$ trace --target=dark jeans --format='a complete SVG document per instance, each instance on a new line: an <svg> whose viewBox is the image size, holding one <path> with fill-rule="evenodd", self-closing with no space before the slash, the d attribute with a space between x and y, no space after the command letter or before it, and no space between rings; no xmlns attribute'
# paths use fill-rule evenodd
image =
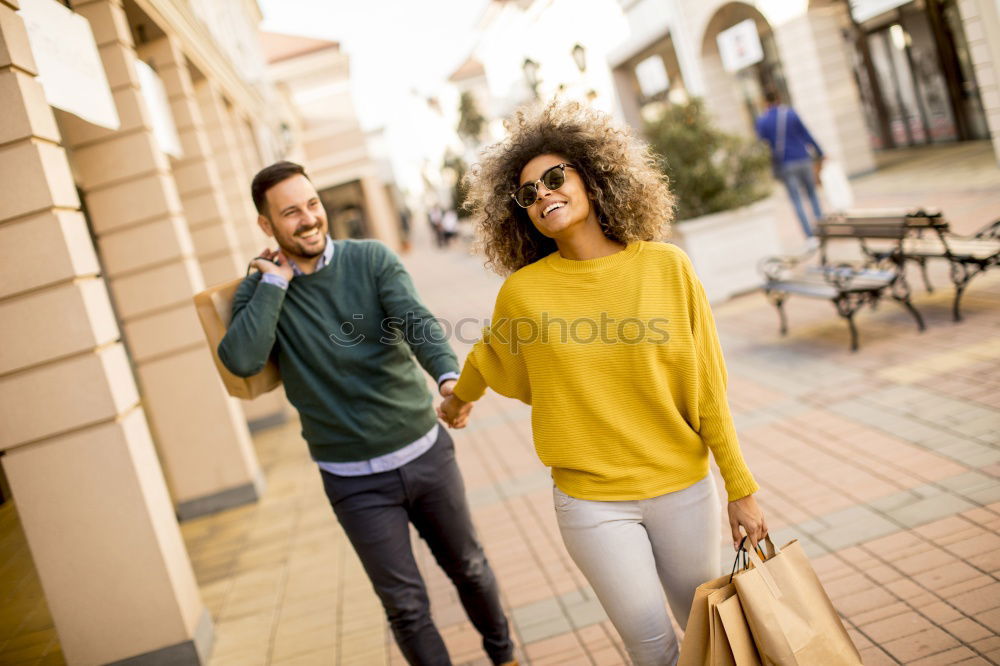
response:
<svg viewBox="0 0 1000 666"><path fill-rule="evenodd" d="M475 534L465 496L463 481L455 460L453 441L442 425L437 441L426 453L396 470L361 477L342 477L321 471L324 487L336 515L360 559L384 607L398 645L409 663L424 666L451 665L443 640L431 619L428 595L412 551L409 528L410 521L428 545L436 560L455 585L466 613L483 638L483 647L495 664L513 659L513 647L506 618L501 607L496 580Z"/></svg>

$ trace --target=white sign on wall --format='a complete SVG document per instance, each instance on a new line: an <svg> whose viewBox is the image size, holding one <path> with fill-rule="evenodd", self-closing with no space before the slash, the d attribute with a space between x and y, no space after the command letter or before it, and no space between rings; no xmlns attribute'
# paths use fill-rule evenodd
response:
<svg viewBox="0 0 1000 666"><path fill-rule="evenodd" d="M729 72L734 72L759 62L763 60L764 54L754 19L747 19L717 34L717 41L724 69Z"/></svg>
<svg viewBox="0 0 1000 666"><path fill-rule="evenodd" d="M20 0L19 12L25 24L33 56L38 69L38 79L44 91L47 102L52 106L73 114L91 123L113 130L120 128L120 122L89 22L84 17L73 12L55 0Z"/></svg>
<svg viewBox="0 0 1000 666"><path fill-rule="evenodd" d="M850 0L850 8L853 18L860 23L907 3L911 0Z"/></svg>
<svg viewBox="0 0 1000 666"><path fill-rule="evenodd" d="M181 157L182 149L165 90L161 80L155 71L146 63L137 59L135 63L142 97L150 114L154 136L161 151L175 158Z"/></svg>
<svg viewBox="0 0 1000 666"><path fill-rule="evenodd" d="M667 90L669 86L669 78L662 57L658 55L653 55L639 62L634 69L643 97L650 98Z"/></svg>

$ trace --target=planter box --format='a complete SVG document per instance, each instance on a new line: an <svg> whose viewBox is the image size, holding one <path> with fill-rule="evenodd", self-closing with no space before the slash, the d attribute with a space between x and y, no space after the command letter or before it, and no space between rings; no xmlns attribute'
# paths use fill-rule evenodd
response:
<svg viewBox="0 0 1000 666"><path fill-rule="evenodd" d="M764 282L756 267L761 258L781 254L777 231L774 220L776 209L773 199L769 197L745 207L686 220L673 225L671 241L681 247L690 257L698 275L704 285L709 301L715 303L726 300L735 295L759 288Z"/></svg>

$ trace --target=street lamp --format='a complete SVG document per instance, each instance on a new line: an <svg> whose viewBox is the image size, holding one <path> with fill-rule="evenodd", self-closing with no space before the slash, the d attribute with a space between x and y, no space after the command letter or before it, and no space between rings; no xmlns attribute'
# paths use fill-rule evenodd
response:
<svg viewBox="0 0 1000 666"><path fill-rule="evenodd" d="M577 43L572 47L572 57L576 65L581 73L585 72L586 66L586 54L585 49L581 44Z"/></svg>
<svg viewBox="0 0 1000 666"><path fill-rule="evenodd" d="M522 66L527 82L532 91L532 92L536 99L538 98L538 88L539 80L538 78L539 64L529 58L526 58Z"/></svg>

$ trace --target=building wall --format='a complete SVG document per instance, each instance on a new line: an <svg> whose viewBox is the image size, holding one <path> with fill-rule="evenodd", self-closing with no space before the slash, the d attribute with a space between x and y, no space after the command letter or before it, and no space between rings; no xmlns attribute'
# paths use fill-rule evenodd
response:
<svg viewBox="0 0 1000 666"><path fill-rule="evenodd" d="M1000 3L996 0L960 0L959 8L981 97L989 128L992 142L998 163L1000 163Z"/></svg>
<svg viewBox="0 0 1000 666"><path fill-rule="evenodd" d="M366 233L398 250L402 243L395 207L389 198L377 164L370 153L366 137L357 118L350 92L349 58L332 42L329 47L281 59L269 64L269 72L285 99L285 107L294 110L295 125L300 128L299 140L292 150L301 156L310 178L319 191L358 181L362 199L359 203L366 216Z"/></svg>
<svg viewBox="0 0 1000 666"><path fill-rule="evenodd" d="M175 516L191 517L256 500L263 483L241 405L224 393L191 300L207 283L236 279L263 244L249 197L249 179L281 145L278 110L266 104L252 54L242 26L256 27L261 18L254 2L225 3L227 31L210 30L195 10L212 12L213 3L169 0L75 0L71 8L89 23L121 122L119 129L105 129L48 106L16 0L0 0L0 95L5 100L0 122L0 244L17 249L0 270L0 312L6 321L0 360L0 441L4 471L68 662L107 663L136 658L153 663L207 663L213 625L200 596ZM164 86L183 152L174 158L162 152L136 73L139 59L151 64ZM284 413L287 406L279 392L270 394L256 411L261 417Z"/></svg>
<svg viewBox="0 0 1000 666"><path fill-rule="evenodd" d="M772 31L793 103L826 152L842 162L848 173L862 173L874 169L874 157L867 140L860 97L853 80L848 48L841 36L841 29L847 22L846 8L841 5L828 5L811 9L801 0L782 2L766 1L735 3L718 0L707 2L692 0L643 0L633 3L622 3L627 12L629 25L634 32L613 53L612 65L619 66L648 47L650 40L671 35L686 88L690 92L704 97L707 107L720 127L730 132L748 134L752 132L752 119L748 114L735 75L724 70L715 40L719 30L746 16L757 16L759 31ZM621 105L624 114L633 124L638 114L633 100L625 100ZM628 86L619 85L619 92L626 93ZM649 26L657 26L658 35Z"/></svg>

